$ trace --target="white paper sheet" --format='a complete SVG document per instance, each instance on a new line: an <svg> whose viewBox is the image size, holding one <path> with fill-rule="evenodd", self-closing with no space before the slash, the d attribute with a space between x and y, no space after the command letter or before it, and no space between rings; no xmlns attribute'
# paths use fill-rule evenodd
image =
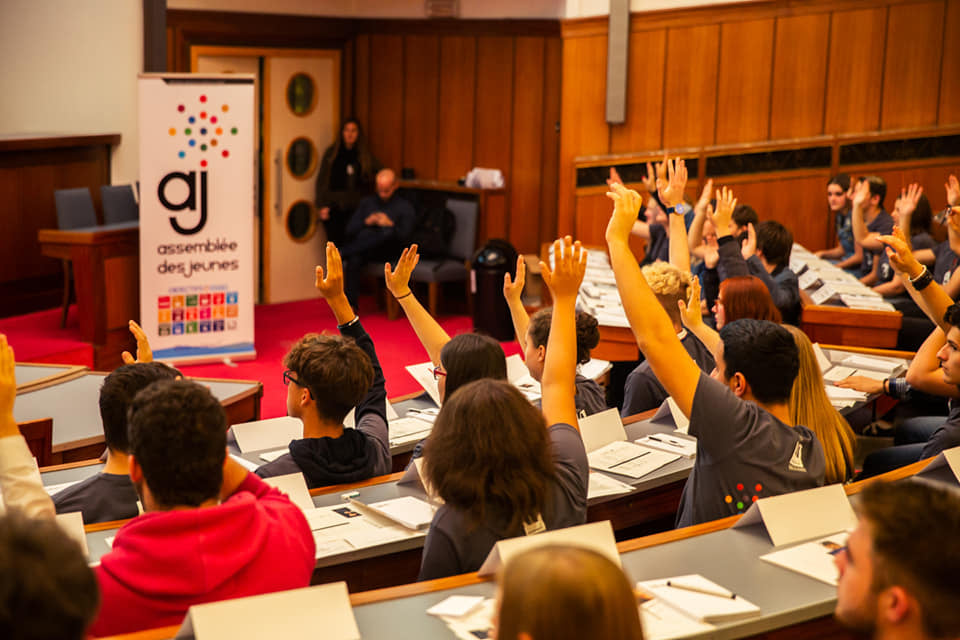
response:
<svg viewBox="0 0 960 640"><path fill-rule="evenodd" d="M632 486L615 479L603 473L591 471L588 477L588 491L587 500L613 495L619 495L629 493L635 489Z"/></svg>
<svg viewBox="0 0 960 640"><path fill-rule="evenodd" d="M655 450L630 442L618 442L611 443L588 453L588 460L591 467L599 470L635 478L640 478L671 462L680 458L679 454L673 454Z"/></svg>
<svg viewBox="0 0 960 640"><path fill-rule="evenodd" d="M238 446L241 452L245 453L269 449L276 449L288 446L291 440L302 438L303 425L300 419L287 416L238 424L231 427Z"/></svg>
<svg viewBox="0 0 960 640"><path fill-rule="evenodd" d="M756 605L741 596L734 594L720 585L698 574L689 574L663 579L638 582L637 587L652 594L667 605L696 620L704 622L719 622L761 615L761 611ZM693 589L709 592L703 593Z"/></svg>
<svg viewBox="0 0 960 640"><path fill-rule="evenodd" d="M265 478L264 482L286 494L294 504L304 511L312 511L315 507L312 498L309 493L305 479L302 473L296 473Z"/></svg>
<svg viewBox="0 0 960 640"><path fill-rule="evenodd" d="M438 385L433 376L433 371L434 367L433 362L428 362L409 365L405 367L408 373L421 385L438 407L441 404Z"/></svg>
<svg viewBox="0 0 960 640"><path fill-rule="evenodd" d="M759 557L763 560L813 578L834 586L838 583L838 570L835 563L835 554L845 548L849 532L840 532L817 540L772 552Z"/></svg>

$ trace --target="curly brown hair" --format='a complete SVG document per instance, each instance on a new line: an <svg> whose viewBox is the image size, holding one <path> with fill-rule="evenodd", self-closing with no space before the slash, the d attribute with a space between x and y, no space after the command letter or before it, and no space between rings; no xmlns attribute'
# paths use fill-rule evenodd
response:
<svg viewBox="0 0 960 640"><path fill-rule="evenodd" d="M466 385L444 402L424 450L424 475L447 505L464 513L469 526L476 527L489 520L501 517L507 520L504 536L519 535L525 522L531 522L544 512L549 486L555 476L546 426L542 413L508 382L482 378Z"/></svg>
<svg viewBox="0 0 960 640"><path fill-rule="evenodd" d="M582 365L591 359L590 352L599 344L600 336L597 318L586 312L577 310L576 315L577 363ZM552 307L538 310L530 319L527 332L536 347L542 346L546 347L548 341L552 316Z"/></svg>

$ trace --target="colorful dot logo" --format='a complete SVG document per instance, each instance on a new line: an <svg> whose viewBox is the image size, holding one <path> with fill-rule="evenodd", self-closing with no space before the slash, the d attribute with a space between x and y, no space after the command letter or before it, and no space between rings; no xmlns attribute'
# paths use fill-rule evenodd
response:
<svg viewBox="0 0 960 640"><path fill-rule="evenodd" d="M758 483L753 486L755 494L745 493L746 485L743 483L738 483L735 485L736 491L735 495L726 494L724 498L725 503L731 507L736 509L738 513L743 513L746 507L759 499L763 489L762 484Z"/></svg>
<svg viewBox="0 0 960 640"><path fill-rule="evenodd" d="M185 146L176 151L177 158L189 160L189 153L191 149L197 149L201 152L207 152L208 148L221 147L219 156L226 159L230 157L229 149L223 148L227 142L222 139L225 133L224 125L217 116L209 112L214 106L207 106L209 96L202 94L197 97L199 112L192 112L189 103L178 104L176 108L178 113L186 117L186 122L181 122L181 127L171 126L167 130L171 137L176 137L181 131L183 136L180 140L186 142ZM207 157L205 153L203 158L198 158L200 167L205 169L208 165ZM230 108L228 104L222 103L219 110L224 114L228 113ZM229 129L229 134L235 136L239 133L238 127L232 125ZM199 121L202 126L193 128Z"/></svg>

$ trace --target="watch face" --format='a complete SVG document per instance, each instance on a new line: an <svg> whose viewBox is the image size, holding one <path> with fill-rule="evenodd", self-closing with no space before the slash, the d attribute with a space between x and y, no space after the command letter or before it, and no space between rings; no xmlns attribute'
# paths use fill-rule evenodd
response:
<svg viewBox="0 0 960 640"><path fill-rule="evenodd" d="M683 215L687 212L687 207L682 203L679 204L674 207L674 211L676 214Z"/></svg>

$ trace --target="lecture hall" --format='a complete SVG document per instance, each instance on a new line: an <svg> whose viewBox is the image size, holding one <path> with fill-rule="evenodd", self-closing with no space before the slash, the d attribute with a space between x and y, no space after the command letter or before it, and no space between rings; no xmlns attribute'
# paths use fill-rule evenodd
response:
<svg viewBox="0 0 960 640"><path fill-rule="evenodd" d="M0 9L0 217L0 636L12 640L226 638L597 640L700 638L960 639L960 243L960 0L2 0Z"/></svg>

